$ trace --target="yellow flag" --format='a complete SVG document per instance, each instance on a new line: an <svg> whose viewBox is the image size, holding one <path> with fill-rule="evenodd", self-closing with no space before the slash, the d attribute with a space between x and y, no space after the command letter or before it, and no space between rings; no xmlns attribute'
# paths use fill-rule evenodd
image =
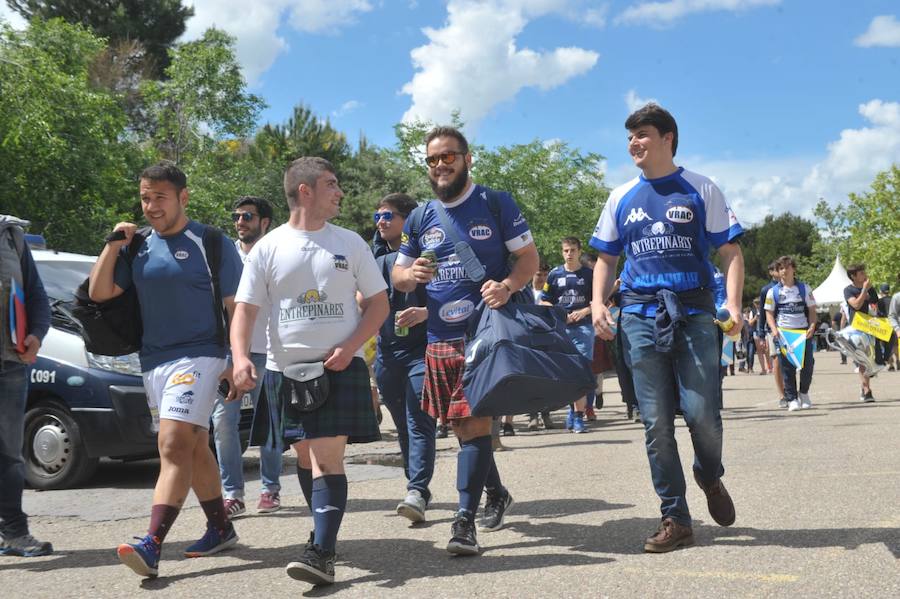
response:
<svg viewBox="0 0 900 599"><path fill-rule="evenodd" d="M868 334L872 335L883 341L889 341L891 337L892 328L887 318L867 315L861 312L857 311L854 316L851 326L856 329Z"/></svg>

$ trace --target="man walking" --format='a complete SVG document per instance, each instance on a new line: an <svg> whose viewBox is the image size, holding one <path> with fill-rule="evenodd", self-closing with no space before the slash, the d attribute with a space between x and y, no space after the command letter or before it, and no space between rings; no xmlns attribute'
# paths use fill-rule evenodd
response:
<svg viewBox="0 0 900 599"><path fill-rule="evenodd" d="M319 157L302 157L291 163L284 175L284 188L290 213L288 222L272 231L255 246L242 273L232 334L232 344L235 384L240 391L252 389L260 375L250 357L252 333L257 318L267 319L269 341L265 380L267 399L277 403L285 440L295 444L299 461L310 463L310 489L303 488L313 516L314 531L301 557L285 567L288 576L317 585L333 583L336 539L346 507L348 487L343 462L346 443L372 442L381 438L372 406L368 370L361 352L362 344L375 335L389 313L386 286L368 245L355 233L327 222L339 214L342 195L333 165ZM300 405L313 398L313 405Z"/></svg>
<svg viewBox="0 0 900 599"><path fill-rule="evenodd" d="M226 342L221 305L217 305L203 238L214 234L208 226L189 220L185 212L189 199L186 175L172 163L164 162L143 170L140 177L141 207L152 230L142 241L132 261L128 250L138 226L125 222L117 224L113 232L122 232L125 239L109 239L90 274L90 299L100 303L118 296L133 284L140 304L143 333L140 355L144 384L152 414L157 412L160 472L154 492L149 531L138 543L119 545L117 552L120 560L140 576L157 577L162 543L177 517L188 492L192 487L207 518L207 532L185 550L185 557L209 556L233 545L239 540L225 510L216 460L208 445L208 428L220 380L230 381L231 373L226 362ZM233 298L241 272L241 262L233 244L224 235L218 234L221 251L219 274L221 295L229 314L233 313ZM233 389L228 392L229 400L235 397Z"/></svg>
<svg viewBox="0 0 900 599"><path fill-rule="evenodd" d="M638 403L645 428L646 445L653 483L661 502L662 519L657 532L645 540L644 551L658 553L693 544L692 522L686 499L686 486L675 440L675 412L680 406L690 432L695 454L693 477L706 495L710 514L717 523L726 527L736 520L733 504L722 482L722 424L718 402L720 348L714 317L713 268L707 257L711 246L717 248L725 275L728 300L726 306L735 328L742 326L740 302L743 279L743 257L736 241L743 230L712 180L674 165L679 134L672 114L652 102L630 115L624 125L628 132L628 150L641 175L610 193L590 243L600 254L595 270L592 307L594 325L600 338L612 340L614 323L603 301L611 291L619 254L625 251L626 261L621 275L622 313L618 329L626 362L632 371Z"/></svg>
<svg viewBox="0 0 900 599"><path fill-rule="evenodd" d="M242 401L228 401L220 394L217 399L212 417L215 443L223 489L226 512L232 520L245 514L243 463L239 429ZM279 435L273 434L275 421L274 402L267 399L268 408L264 414L256 410L262 387L261 381L248 392L257 419L266 418L269 422L269 437L260 448L260 473L263 486L257 506L257 512L263 514L272 513L280 509L280 476L282 464L283 444ZM266 234L271 224L273 215L271 206L265 199L244 195L235 201L231 215L238 239L234 244L243 263L247 262L250 251L259 239ZM265 372L268 319L261 318L255 323L251 343L251 360L258 372Z"/></svg>
<svg viewBox="0 0 900 599"><path fill-rule="evenodd" d="M481 551L476 540L475 517L482 493L486 491L487 497L479 529L488 533L502 528L505 514L514 501L502 483L493 458L491 442L492 417L472 417L462 386L465 358L464 338L468 319L482 299L488 308L498 308L509 301L514 291L521 290L531 279L538 267L539 258L528 226L511 196L473 183L469 176L471 157L467 141L461 132L451 127L437 127L428 133L425 140L427 166L432 188L438 198L406 221L404 235L392 276L395 290L409 292L424 282L428 295L428 339L423 406L433 418L450 421L460 444L457 460L457 489L459 493L459 507L452 526L447 551L459 555L476 555ZM518 258L510 269L508 259L510 253Z"/></svg>
<svg viewBox="0 0 900 599"><path fill-rule="evenodd" d="M22 499L24 484L24 465L22 453L28 380L28 364L33 364L50 325L50 306L30 250L25 242L23 227L30 223L12 216L0 215L0 298L7 303L12 293L20 298L20 311L11 313L6 303L0 311L0 554L28 557L47 555L53 552L52 544L35 539L29 532L27 516L22 510ZM17 338L11 339L9 332L15 328ZM17 320L22 314L25 318L24 323Z"/></svg>
<svg viewBox="0 0 900 599"><path fill-rule="evenodd" d="M876 291L871 285L864 264L852 264L847 269L847 274L852 283L844 289L844 297L848 307L847 324L852 325L856 312L876 316L878 307L878 297ZM861 386L860 398L862 402L870 403L875 401L871 388L869 375L865 373L863 366L857 363L857 370L860 376ZM876 350L876 363L881 363L879 354ZM872 342L878 342L873 337Z"/></svg>

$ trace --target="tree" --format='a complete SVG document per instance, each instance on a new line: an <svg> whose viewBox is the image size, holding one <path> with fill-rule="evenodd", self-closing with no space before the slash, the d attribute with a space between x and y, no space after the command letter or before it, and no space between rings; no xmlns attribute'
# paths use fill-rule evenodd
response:
<svg viewBox="0 0 900 599"><path fill-rule="evenodd" d="M6 0L8 6L29 20L35 17L45 20L58 17L72 24L79 24L91 29L97 36L107 38L111 47L116 47L119 42L140 42L146 53L147 65L153 78L161 78L170 63L168 52L186 29L186 21L194 15L194 8L182 6L181 0Z"/></svg>
<svg viewBox="0 0 900 599"><path fill-rule="evenodd" d="M805 260L811 256L815 245L819 240L818 230L813 222L792 214L783 214L776 217L769 214L762 223L747 230L741 240L745 267L744 304L750 303L759 293L760 289L769 282L768 265L782 255L791 255L798 263L798 277L812 284L818 284L822 280L816 280L818 275L809 268Z"/></svg>

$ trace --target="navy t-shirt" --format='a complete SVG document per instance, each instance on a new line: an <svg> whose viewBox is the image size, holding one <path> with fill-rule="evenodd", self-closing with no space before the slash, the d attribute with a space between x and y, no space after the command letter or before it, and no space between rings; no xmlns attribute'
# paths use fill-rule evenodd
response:
<svg viewBox="0 0 900 599"><path fill-rule="evenodd" d="M414 359L424 359L425 347L427 343L427 321L409 328L408 336L396 336L395 331L395 314L411 307L424 307L427 303L427 293L424 285L418 285L413 292L400 292L393 288L390 274L397 257L398 252L391 252L376 257L376 262L381 269L388 287L388 294L390 309L389 316L382 325L378 337L377 350L382 359L387 361L408 362Z"/></svg>
<svg viewBox="0 0 900 599"><path fill-rule="evenodd" d="M844 298L847 302L848 308L848 325L852 323L856 312L859 311L865 314L872 315L877 315L878 309L878 301L877 292L871 287L868 289L866 301L860 310L855 309L849 302L849 300L858 297L862 292L862 288L850 285L844 289Z"/></svg>
<svg viewBox="0 0 900 599"><path fill-rule="evenodd" d="M143 241L131 265L124 257L128 246L122 247L115 268L114 283L124 290L134 283L140 304L143 327L142 346L140 356L142 370L146 372L164 363L183 357L225 357L227 349L218 343L216 319L220 316L214 312L213 290L202 239L207 226L190 220L185 229L174 235L162 237L154 231ZM222 234L220 285L222 298L235 296L241 274L243 264L232 240Z"/></svg>
<svg viewBox="0 0 900 599"><path fill-rule="evenodd" d="M584 266L575 271L567 271L563 264L550 271L540 297L541 300L563 308L569 313L589 306L592 298L592 286L593 270ZM591 316L589 315L572 325L580 325L591 322Z"/></svg>

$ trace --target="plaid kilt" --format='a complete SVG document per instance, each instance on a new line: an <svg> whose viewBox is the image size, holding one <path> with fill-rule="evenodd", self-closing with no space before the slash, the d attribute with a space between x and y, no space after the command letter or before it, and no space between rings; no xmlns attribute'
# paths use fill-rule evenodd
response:
<svg viewBox="0 0 900 599"><path fill-rule="evenodd" d="M311 412L300 412L282 404L280 391L284 378L281 372L266 370L265 382L267 399L277 402L276 410L281 416L281 434L286 444L308 439L325 437L348 436L348 443L367 443L380 440L381 436L373 408L368 369L362 358L354 357L348 367L340 372L328 371L330 389L328 399L321 407Z"/></svg>
<svg viewBox="0 0 900 599"><path fill-rule="evenodd" d="M422 410L442 422L471 416L469 404L464 394L462 380L465 367L464 339L429 343L426 347L425 360L425 379L423 391Z"/></svg>

